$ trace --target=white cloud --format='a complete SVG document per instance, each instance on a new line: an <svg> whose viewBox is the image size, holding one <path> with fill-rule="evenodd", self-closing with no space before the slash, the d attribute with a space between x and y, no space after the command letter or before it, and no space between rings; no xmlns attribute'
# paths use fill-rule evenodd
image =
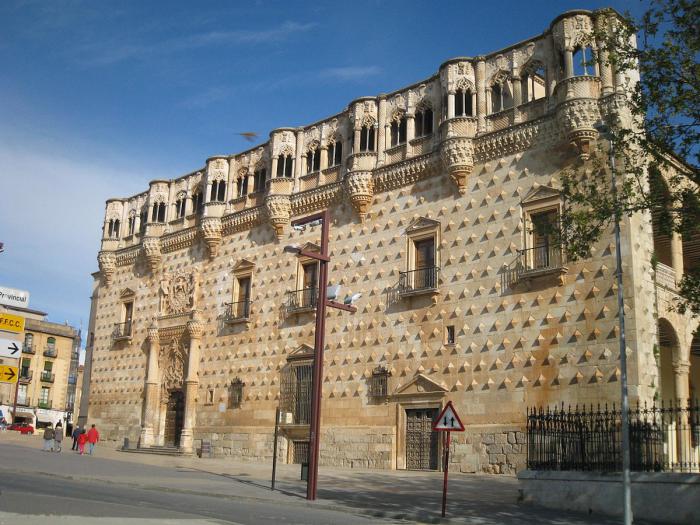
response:
<svg viewBox="0 0 700 525"><path fill-rule="evenodd" d="M381 73L381 68L377 66L349 66L345 67L337 67L324 69L319 74L320 78L325 78L344 81L355 81L362 80L368 77L377 75Z"/></svg>

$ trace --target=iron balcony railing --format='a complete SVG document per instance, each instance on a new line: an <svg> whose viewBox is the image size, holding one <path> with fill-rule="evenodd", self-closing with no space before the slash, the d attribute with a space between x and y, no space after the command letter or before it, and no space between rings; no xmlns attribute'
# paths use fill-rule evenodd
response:
<svg viewBox="0 0 700 525"><path fill-rule="evenodd" d="M40 379L44 382L48 382L53 383L55 378L55 374L51 372L47 371L43 371L42 370Z"/></svg>
<svg viewBox="0 0 700 525"><path fill-rule="evenodd" d="M224 321L233 321L246 320L250 318L250 312L251 300L246 300L242 301L230 303L226 303L226 308L224 314Z"/></svg>
<svg viewBox="0 0 700 525"><path fill-rule="evenodd" d="M115 323L112 335L112 338L116 340L117 339L129 338L132 334L132 322L130 321L119 323Z"/></svg>
<svg viewBox="0 0 700 525"><path fill-rule="evenodd" d="M437 289L438 285L438 277L439 267L428 267L404 272L400 272L399 283L399 290L401 294L407 294L433 290Z"/></svg>
<svg viewBox="0 0 700 525"><path fill-rule="evenodd" d="M30 401L29 398L20 396L18 396L17 401L17 405L20 406L28 406L30 405Z"/></svg>
<svg viewBox="0 0 700 525"><path fill-rule="evenodd" d="M21 370L20 372L19 379L20 383L27 383L31 382L33 375L33 371L31 370Z"/></svg>
<svg viewBox="0 0 700 525"><path fill-rule="evenodd" d="M43 409L51 409L51 400L46 400L48 401L40 401L37 403L37 407Z"/></svg>
<svg viewBox="0 0 700 525"><path fill-rule="evenodd" d="M287 292L286 308L288 312L312 309L316 307L318 294L318 288L306 288L304 289L296 290Z"/></svg>
<svg viewBox="0 0 700 525"><path fill-rule="evenodd" d="M50 357L54 358L57 357L57 351L55 347L49 346L50 347L46 347L42 354L46 357Z"/></svg>
<svg viewBox="0 0 700 525"><path fill-rule="evenodd" d="M32 344L23 344L22 351L22 353L31 354L35 354L35 350Z"/></svg>
<svg viewBox="0 0 700 525"><path fill-rule="evenodd" d="M523 279L544 275L554 271L561 270L565 261L564 254L560 245L547 245L519 250L515 260L507 267L505 274L506 283L510 286L516 284Z"/></svg>
<svg viewBox="0 0 700 525"><path fill-rule="evenodd" d="M527 466L533 470L563 470L609 472L621 471L622 465L621 438L621 411L615 407L578 407L566 409L562 406L554 409L531 409L527 415ZM629 409L631 470L636 471L675 472L700 472L700 412L697 402L683 401L649 406L639 406Z"/></svg>

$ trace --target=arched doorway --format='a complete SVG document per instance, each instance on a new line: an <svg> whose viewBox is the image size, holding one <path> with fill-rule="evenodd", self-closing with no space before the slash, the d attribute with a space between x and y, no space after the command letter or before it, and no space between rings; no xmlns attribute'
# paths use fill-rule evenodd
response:
<svg viewBox="0 0 700 525"><path fill-rule="evenodd" d="M658 322L659 365L660 385L660 400L667 406L676 401L676 391L675 376L673 366L674 360L678 360L679 346L678 337L671 323L667 319L661 318Z"/></svg>

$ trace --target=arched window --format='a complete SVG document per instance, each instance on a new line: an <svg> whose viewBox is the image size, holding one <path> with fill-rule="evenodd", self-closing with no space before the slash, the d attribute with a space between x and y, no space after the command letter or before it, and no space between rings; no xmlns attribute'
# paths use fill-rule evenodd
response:
<svg viewBox="0 0 700 525"><path fill-rule="evenodd" d="M393 118L391 125L391 145L392 147L406 142L406 119L405 115Z"/></svg>
<svg viewBox="0 0 700 525"><path fill-rule="evenodd" d="M510 81L504 79L492 85L491 92L491 99L492 113L494 113L513 107L513 101Z"/></svg>
<svg viewBox="0 0 700 525"><path fill-rule="evenodd" d="M523 73L521 79L521 84L522 102L525 103L542 98L546 95L545 78L545 70L543 65L539 63L534 64Z"/></svg>
<svg viewBox="0 0 700 525"><path fill-rule="evenodd" d="M455 96L455 116L474 116L474 110L472 101L473 95L471 89L467 88L461 88L456 91Z"/></svg>
<svg viewBox="0 0 700 525"><path fill-rule="evenodd" d="M148 212L146 206L145 208L145 205L140 214L140 227L139 232L140 234L144 234L146 230L146 228L148 217Z"/></svg>
<svg viewBox="0 0 700 525"><path fill-rule="evenodd" d="M166 211L166 207L165 203L154 203L152 209L152 222L156 222L161 223L165 222Z"/></svg>
<svg viewBox="0 0 700 525"><path fill-rule="evenodd" d="M128 235L133 235L135 232L136 217L136 213L135 210L131 210L129 214L128 221Z"/></svg>
<svg viewBox="0 0 700 525"><path fill-rule="evenodd" d="M224 202L226 194L226 182L223 180L217 180L212 183L211 188L210 198L210 202Z"/></svg>
<svg viewBox="0 0 700 525"><path fill-rule="evenodd" d="M312 173L320 170L320 148L312 148L307 151L306 158L306 173Z"/></svg>
<svg viewBox="0 0 700 525"><path fill-rule="evenodd" d="M293 164L294 160L291 154L287 153L288 154L282 154L278 157L277 172L276 177L285 177L289 178L293 177Z"/></svg>
<svg viewBox="0 0 700 525"><path fill-rule="evenodd" d="M591 46L580 46L574 50L573 57L573 72L574 76L595 75L594 58Z"/></svg>
<svg viewBox="0 0 700 525"><path fill-rule="evenodd" d="M254 173L254 187L253 192L264 192L267 179L266 168L258 168ZM246 183L246 190L247 188L247 181ZM239 191L239 197L240 195L240 189Z"/></svg>
<svg viewBox="0 0 700 525"><path fill-rule="evenodd" d="M360 136L360 151L375 151L375 133L374 126L370 123L365 123L361 129Z"/></svg>
<svg viewBox="0 0 700 525"><path fill-rule="evenodd" d="M240 197L247 195L248 191L248 177L246 172L238 176L237 183L237 189L238 193L237 196Z"/></svg>
<svg viewBox="0 0 700 525"><path fill-rule="evenodd" d="M114 239L119 238L119 235L120 223L119 219L110 219L109 223L108 224L108 237Z"/></svg>
<svg viewBox="0 0 700 525"><path fill-rule="evenodd" d="M198 215L202 213L203 209L203 195L201 190L196 190L192 197L193 205L193 211Z"/></svg>
<svg viewBox="0 0 700 525"><path fill-rule="evenodd" d="M433 113L432 109L428 107L423 108L418 110L415 115L415 133L416 137L420 137L425 136L432 134L433 130Z"/></svg>
<svg viewBox="0 0 700 525"><path fill-rule="evenodd" d="M54 337L48 337L47 340L47 349L51 351L55 350L55 345L56 341Z"/></svg>
<svg viewBox="0 0 700 525"><path fill-rule="evenodd" d="M328 147L328 161L329 167L340 165L342 162L342 141L339 139L330 143Z"/></svg>
<svg viewBox="0 0 700 525"><path fill-rule="evenodd" d="M176 208L176 216L177 218L181 218L185 217L186 209L186 199L184 195L180 195L175 204Z"/></svg>

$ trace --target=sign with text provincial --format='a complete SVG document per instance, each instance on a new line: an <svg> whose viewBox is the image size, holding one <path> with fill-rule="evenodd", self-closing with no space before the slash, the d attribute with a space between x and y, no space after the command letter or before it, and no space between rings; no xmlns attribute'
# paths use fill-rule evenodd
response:
<svg viewBox="0 0 700 525"><path fill-rule="evenodd" d="M23 317L4 313L0 313L0 331L11 332L16 333L20 333L24 330L25 324L25 320Z"/></svg>
<svg viewBox="0 0 700 525"><path fill-rule="evenodd" d="M0 304L8 306L28 308L30 295L28 291L21 290L0 286Z"/></svg>

